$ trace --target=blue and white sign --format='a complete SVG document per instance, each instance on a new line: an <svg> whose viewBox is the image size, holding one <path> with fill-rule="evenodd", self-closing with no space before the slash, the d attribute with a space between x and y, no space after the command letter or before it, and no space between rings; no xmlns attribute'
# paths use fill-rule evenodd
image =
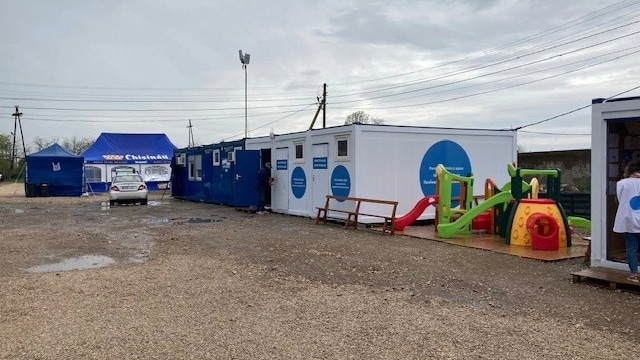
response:
<svg viewBox="0 0 640 360"><path fill-rule="evenodd" d="M299 199L303 197L306 190L307 183L306 182L306 176L304 170L299 166L293 170L291 177L291 188L294 196Z"/></svg>
<svg viewBox="0 0 640 360"><path fill-rule="evenodd" d="M433 145L428 149L423 157L420 168L419 179L423 195L427 196L436 194L436 166L442 163L447 170L457 175L464 176L469 176L472 172L470 161L468 156L463 148L458 144L449 140L443 140ZM459 183L455 182L452 189L452 196L460 196L460 187Z"/></svg>
<svg viewBox="0 0 640 360"><path fill-rule="evenodd" d="M327 157L314 157L313 160L313 169L327 169L328 167L328 162Z"/></svg>
<svg viewBox="0 0 640 360"><path fill-rule="evenodd" d="M285 159L279 159L281 160L276 160L276 170L287 170L288 168L288 161Z"/></svg>
<svg viewBox="0 0 640 360"><path fill-rule="evenodd" d="M332 173L330 181L331 189L333 195L337 197L348 197L350 192L351 184L350 176L348 170L342 165L338 165L340 166L335 167Z"/></svg>

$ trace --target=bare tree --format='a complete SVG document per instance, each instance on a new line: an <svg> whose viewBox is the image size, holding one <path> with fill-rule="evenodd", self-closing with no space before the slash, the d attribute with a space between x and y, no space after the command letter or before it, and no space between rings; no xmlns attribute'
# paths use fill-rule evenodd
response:
<svg viewBox="0 0 640 360"><path fill-rule="evenodd" d="M81 154L85 151L95 143L95 139L87 138L79 138L75 136L71 138L65 138L62 142L62 144L66 149L75 154Z"/></svg>
<svg viewBox="0 0 640 360"><path fill-rule="evenodd" d="M37 152L42 150L52 145L53 144L58 142L58 138L56 137L49 138L45 138L37 136L38 137L33 138L32 143L34 147L34 151Z"/></svg>
<svg viewBox="0 0 640 360"><path fill-rule="evenodd" d="M59 144L71 152L78 155L82 153L95 143L95 139L87 138L79 138L76 136L69 138L65 138L61 140L57 137L46 138L40 137L35 137L32 141L33 146L35 151L40 151L50 146L55 143Z"/></svg>
<svg viewBox="0 0 640 360"><path fill-rule="evenodd" d="M357 111L349 115L348 115L345 121L345 124L372 124L379 125L384 123L383 119L374 118L365 112L363 111Z"/></svg>

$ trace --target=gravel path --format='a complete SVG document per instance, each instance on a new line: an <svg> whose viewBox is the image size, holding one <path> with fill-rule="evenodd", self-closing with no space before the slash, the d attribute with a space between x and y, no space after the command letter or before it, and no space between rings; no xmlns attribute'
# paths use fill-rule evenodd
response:
<svg viewBox="0 0 640 360"><path fill-rule="evenodd" d="M640 296L571 282L570 273L583 267L581 259L548 263L403 236L384 236L369 230L345 230L337 224L315 225L312 219L280 215L252 215L222 206L180 201L159 193L153 194L149 206L105 206L106 196L76 198L26 198L7 189L9 184L0 184L0 359L489 359L638 359ZM37 267L89 255L111 259L114 264L84 270L33 272Z"/></svg>

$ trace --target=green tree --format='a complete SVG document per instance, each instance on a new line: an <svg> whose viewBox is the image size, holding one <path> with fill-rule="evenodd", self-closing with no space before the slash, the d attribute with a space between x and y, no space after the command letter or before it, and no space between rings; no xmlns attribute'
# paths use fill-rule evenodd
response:
<svg viewBox="0 0 640 360"><path fill-rule="evenodd" d="M13 135L0 134L0 171L3 175L3 181L18 177L24 176L25 152L22 146L22 141L19 137L14 139ZM15 139L15 150L14 147L14 141Z"/></svg>
<svg viewBox="0 0 640 360"><path fill-rule="evenodd" d="M357 111L349 115L348 115L345 121L345 124L372 124L379 125L384 123L383 119L374 118L370 115L363 111Z"/></svg>
<svg viewBox="0 0 640 360"><path fill-rule="evenodd" d="M4 177L9 175L10 161L12 154L12 143L10 135L0 134L0 173L2 173Z"/></svg>

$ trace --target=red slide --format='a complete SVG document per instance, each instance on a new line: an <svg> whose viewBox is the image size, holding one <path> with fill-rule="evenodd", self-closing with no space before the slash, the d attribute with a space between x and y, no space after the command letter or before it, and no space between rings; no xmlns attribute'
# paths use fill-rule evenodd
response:
<svg viewBox="0 0 640 360"><path fill-rule="evenodd" d="M402 231L406 226L410 225L415 222L418 217L424 212L427 207L433 205L437 204L438 200L437 196L426 196L417 202L413 209L412 209L406 214L402 216L395 219L394 224L394 229L397 231Z"/></svg>

